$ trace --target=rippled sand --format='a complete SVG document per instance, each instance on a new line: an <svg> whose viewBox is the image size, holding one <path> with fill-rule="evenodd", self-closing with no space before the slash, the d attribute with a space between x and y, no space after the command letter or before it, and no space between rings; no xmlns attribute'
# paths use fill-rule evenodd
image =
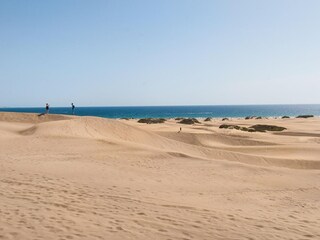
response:
<svg viewBox="0 0 320 240"><path fill-rule="evenodd" d="M114 120L91 117L72 117L57 115L38 116L34 114L0 113L0 239L186 239L320 239L320 118L305 119L231 120L227 123L249 126L258 123L282 126L289 129L280 133L252 133L218 128L223 122L219 120L193 125L181 125L174 120L154 125L140 124L133 120ZM181 126L183 132L177 133Z"/></svg>

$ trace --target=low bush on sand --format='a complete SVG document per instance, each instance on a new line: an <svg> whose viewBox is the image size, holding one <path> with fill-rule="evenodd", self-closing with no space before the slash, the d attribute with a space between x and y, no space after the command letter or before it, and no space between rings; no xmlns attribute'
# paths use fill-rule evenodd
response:
<svg viewBox="0 0 320 240"><path fill-rule="evenodd" d="M315 116L313 115L300 115L295 118L311 118Z"/></svg>
<svg viewBox="0 0 320 240"><path fill-rule="evenodd" d="M233 125L223 124L218 128L225 129L233 129L250 132L258 132L275 131L281 131L286 130L286 128L278 126L270 125L259 125L261 124L251 126L249 127L244 127L237 125Z"/></svg>
<svg viewBox="0 0 320 240"><path fill-rule="evenodd" d="M187 119L183 119L178 123L185 124L190 124L201 123L195 118L189 118Z"/></svg>
<svg viewBox="0 0 320 240"><path fill-rule="evenodd" d="M160 118L145 118L138 120L139 123L154 124L163 123L167 120L166 119Z"/></svg>

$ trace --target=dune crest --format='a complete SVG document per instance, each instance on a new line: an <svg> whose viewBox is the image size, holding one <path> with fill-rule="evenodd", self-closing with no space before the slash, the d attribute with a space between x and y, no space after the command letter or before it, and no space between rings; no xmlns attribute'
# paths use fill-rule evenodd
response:
<svg viewBox="0 0 320 240"><path fill-rule="evenodd" d="M320 162L318 158L320 151L318 147L309 147L309 154L304 158L299 154L293 154L298 151L294 144L290 144L284 152L282 144L270 140L270 135L276 137L269 133L266 139L255 139L250 137L250 135L257 136L250 133L242 136L238 135L237 137L227 134L216 129L208 133L186 132L178 133L174 131L168 132L163 132L151 131L140 125L133 125L129 122L95 117L76 117L48 115L45 118L30 114L22 117L20 122L18 122L21 114L10 113L0 115L0 120L18 123L29 123L28 127L17 132L23 136L69 138L79 138L97 140L103 140L109 142L116 142L125 148L129 145L146 150L164 152L174 152L191 157L209 160L230 161L234 161L248 164L277 166L290 168L315 169L320 169ZM291 151L289 155L287 151ZM287 154L282 154L282 151Z"/></svg>

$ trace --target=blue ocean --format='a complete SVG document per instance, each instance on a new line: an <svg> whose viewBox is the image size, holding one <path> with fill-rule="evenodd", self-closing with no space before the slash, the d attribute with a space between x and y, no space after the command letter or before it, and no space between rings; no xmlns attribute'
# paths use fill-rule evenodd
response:
<svg viewBox="0 0 320 240"><path fill-rule="evenodd" d="M206 106L155 106L123 107L75 107L75 115L84 116L94 116L108 118L164 118L187 117L198 118L211 117L215 118L228 117L242 117L251 116L274 117L287 115L288 116L295 116L305 114L311 114L316 116L320 116L320 104L310 104L306 105L230 105L222 106L224 105ZM13 112L42 113L46 110L43 108L0 108L0 111ZM72 114L71 107L50 107L50 114Z"/></svg>

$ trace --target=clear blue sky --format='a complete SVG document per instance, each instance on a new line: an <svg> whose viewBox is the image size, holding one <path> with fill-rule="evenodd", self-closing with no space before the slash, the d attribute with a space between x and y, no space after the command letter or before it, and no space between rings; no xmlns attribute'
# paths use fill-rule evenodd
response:
<svg viewBox="0 0 320 240"><path fill-rule="evenodd" d="M266 1L246 0L220 1L156 0L152 1L128 0L97 1L63 0L46 1L40 0L0 0L0 106L43 106L47 101L53 106L69 106L72 101L78 106L183 105L314 103L320 103L320 1L270 0Z"/></svg>

